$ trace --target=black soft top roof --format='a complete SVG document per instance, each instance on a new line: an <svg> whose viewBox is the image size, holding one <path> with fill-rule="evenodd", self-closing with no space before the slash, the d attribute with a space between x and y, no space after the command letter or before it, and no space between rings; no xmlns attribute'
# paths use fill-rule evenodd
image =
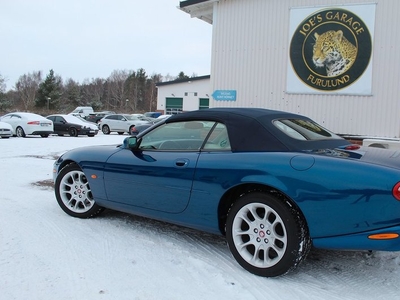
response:
<svg viewBox="0 0 400 300"><path fill-rule="evenodd" d="M308 141L298 140L290 137L273 125L272 121L279 119L293 119L312 120L304 116L296 114L280 111L257 108L209 108L211 109L198 110L175 115L172 116L165 121L167 123L186 120L211 121L215 121L225 124L227 128L232 151L237 152L283 151L292 151L311 150L331 148L349 144L345 139L339 138L335 139L331 138L323 140L316 140Z"/></svg>

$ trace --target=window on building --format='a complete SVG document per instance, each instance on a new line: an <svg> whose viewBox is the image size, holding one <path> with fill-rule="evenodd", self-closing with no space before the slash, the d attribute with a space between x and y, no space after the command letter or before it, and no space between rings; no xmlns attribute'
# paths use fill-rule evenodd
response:
<svg viewBox="0 0 400 300"><path fill-rule="evenodd" d="M199 109L205 109L209 108L209 98L200 98L199 101Z"/></svg>
<svg viewBox="0 0 400 300"><path fill-rule="evenodd" d="M166 114L177 114L182 112L183 104L183 98L166 98Z"/></svg>

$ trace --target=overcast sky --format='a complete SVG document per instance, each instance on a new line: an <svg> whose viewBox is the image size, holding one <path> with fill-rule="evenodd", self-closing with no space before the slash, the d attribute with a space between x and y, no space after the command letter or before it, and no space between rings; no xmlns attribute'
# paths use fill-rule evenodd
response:
<svg viewBox="0 0 400 300"><path fill-rule="evenodd" d="M210 74L211 54L211 39L212 25L198 19L178 9L180 0L0 0L1 5L0 14L1 45L0 50L0 73L6 80L7 90L13 88L19 76L41 70L44 78L51 69L64 80L70 78L81 83L85 79L109 77L114 70L136 70L143 67L148 75L155 73L176 76L181 71L190 76L194 73L200 76Z"/></svg>

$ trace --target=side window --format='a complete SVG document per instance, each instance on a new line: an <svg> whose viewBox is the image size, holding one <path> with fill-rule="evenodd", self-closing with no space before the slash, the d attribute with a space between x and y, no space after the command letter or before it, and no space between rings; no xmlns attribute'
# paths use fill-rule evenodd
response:
<svg viewBox="0 0 400 300"><path fill-rule="evenodd" d="M224 124L218 123L215 127L209 138L204 146L204 150L231 150L231 148L228 134L226 126Z"/></svg>
<svg viewBox="0 0 400 300"><path fill-rule="evenodd" d="M166 123L160 126L143 136L143 137L140 143L140 149L148 149L165 151L198 151L203 144L205 139L212 128L215 122L209 121L187 121L185 122Z"/></svg>

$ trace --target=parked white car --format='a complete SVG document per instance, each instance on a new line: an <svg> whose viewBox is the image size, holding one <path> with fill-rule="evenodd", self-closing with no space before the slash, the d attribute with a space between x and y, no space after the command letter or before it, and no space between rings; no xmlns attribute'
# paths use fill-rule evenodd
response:
<svg viewBox="0 0 400 300"><path fill-rule="evenodd" d="M94 113L94 111L92 107L88 107L82 106L83 107L78 107L70 113L68 114L72 115L77 116L84 118L88 116L89 114Z"/></svg>
<svg viewBox="0 0 400 300"><path fill-rule="evenodd" d="M3 122L0 121L0 137L3 138L8 138L12 136L12 126L10 124Z"/></svg>
<svg viewBox="0 0 400 300"><path fill-rule="evenodd" d="M15 113L10 113L3 116L0 121L10 124L12 128L12 135L19 137L24 137L27 135L39 135L45 138L49 136L49 134L53 133L53 122L37 114L32 113L20 112L13 112Z"/></svg>
<svg viewBox="0 0 400 300"><path fill-rule="evenodd" d="M146 124L150 122L141 120L136 116L128 114L116 114L112 115L108 115L99 121L99 129L105 134L109 134L112 132L118 132L118 134L122 134L126 132L129 134L132 130L132 128L136 125Z"/></svg>

